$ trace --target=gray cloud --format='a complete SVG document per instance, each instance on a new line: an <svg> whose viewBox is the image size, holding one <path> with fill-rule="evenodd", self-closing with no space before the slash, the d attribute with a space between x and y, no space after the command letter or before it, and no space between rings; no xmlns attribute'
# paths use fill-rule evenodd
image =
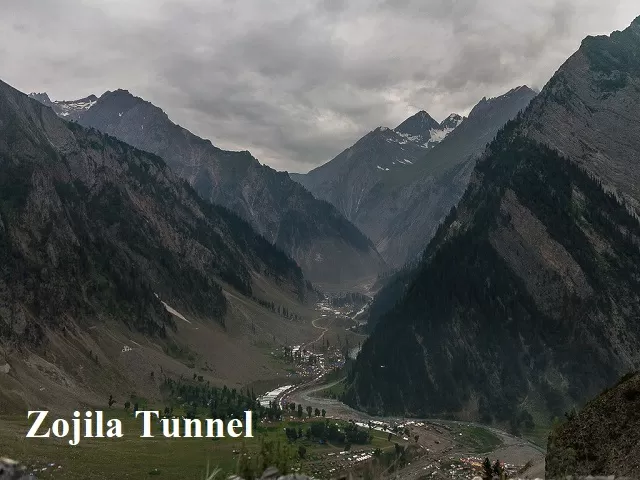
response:
<svg viewBox="0 0 640 480"><path fill-rule="evenodd" d="M467 113L481 97L498 95L521 83L540 88L587 34L605 33L626 27L640 11L636 0L524 0L315 0L301 3L288 0L172 0L161 2L145 0L7 0L1 18L0 77L23 91L47 91L55 99L70 99L123 87L163 108L173 120L224 148L248 149L262 161L282 170L305 171L326 161L378 125L394 126L419 109L426 109L438 120L452 112Z"/></svg>

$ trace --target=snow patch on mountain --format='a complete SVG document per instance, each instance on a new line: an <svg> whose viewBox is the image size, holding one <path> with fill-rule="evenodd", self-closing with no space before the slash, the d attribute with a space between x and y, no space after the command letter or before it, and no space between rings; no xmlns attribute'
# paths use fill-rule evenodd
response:
<svg viewBox="0 0 640 480"><path fill-rule="evenodd" d="M455 128L445 128L443 129L431 129L429 133L430 137L428 141L423 145L428 148L433 146L438 143L439 143L451 133Z"/></svg>
<svg viewBox="0 0 640 480"><path fill-rule="evenodd" d="M89 99L85 99L78 101L66 102L58 101L52 102L60 108L60 115L64 116L68 116L72 112L86 111L92 107L96 104L97 100Z"/></svg>
<svg viewBox="0 0 640 480"><path fill-rule="evenodd" d="M406 144L410 142L416 144L425 149L429 149L439 143L461 124L464 118L457 114L453 113L439 124L429 117L426 112L420 112L414 116L408 119L392 131L397 135L388 137L385 140L390 143ZM429 127L425 128L428 123Z"/></svg>

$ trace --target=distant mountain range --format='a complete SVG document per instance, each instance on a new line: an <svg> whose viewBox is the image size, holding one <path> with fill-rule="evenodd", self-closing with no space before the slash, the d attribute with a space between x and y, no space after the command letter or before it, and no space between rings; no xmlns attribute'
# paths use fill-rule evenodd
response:
<svg viewBox="0 0 640 480"><path fill-rule="evenodd" d="M453 113L439 125L426 111L419 112L393 129L380 127L369 133L329 162L305 174L291 174L292 178L308 188L316 197L330 202L369 237L390 266L397 268L415 259L425 247L450 209L460 198L466 187L476 158L504 124L524 108L535 95L534 91L524 85L494 99L482 99L471 111L467 119Z"/></svg>
<svg viewBox="0 0 640 480"><path fill-rule="evenodd" d="M171 121L160 108L123 90L104 93L99 99L93 96L81 100L66 102L51 102L46 94L32 94L32 97L50 106L62 117L111 135L129 144L162 157L176 174L188 181L204 199L225 206L245 219L261 234L297 261L310 281L327 286L356 285L362 282L370 282L387 267L370 240L328 203L314 198L309 192L290 179L288 175L261 164L248 152L235 152L222 150Z"/></svg>
<svg viewBox="0 0 640 480"><path fill-rule="evenodd" d="M523 432L536 423L545 424L615 382L624 372L640 369L640 224L638 220L640 156L640 101L640 17L626 31L585 39L577 52L557 72L524 112L503 127L476 165L463 198L435 234L417 267L394 277L377 298L378 325L364 345L349 376L345 399L352 405L378 413L453 416L509 425L514 432ZM465 121L447 139L462 131Z"/></svg>

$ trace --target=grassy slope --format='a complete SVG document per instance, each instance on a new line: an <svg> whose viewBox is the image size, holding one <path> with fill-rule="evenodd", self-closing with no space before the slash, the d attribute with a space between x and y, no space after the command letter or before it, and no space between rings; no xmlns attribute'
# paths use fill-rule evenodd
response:
<svg viewBox="0 0 640 480"><path fill-rule="evenodd" d="M237 465L238 455L233 451L240 451L245 446L249 455L256 457L262 438L287 444L284 427L301 427L305 429L308 424L304 422L286 421L260 427L253 439L167 439L160 437L149 439L139 439L140 422L119 408L105 413L106 418L120 418L123 422L124 437L120 439L83 439L77 447L71 447L65 441L57 439L25 439L24 435L28 429L27 419L17 416L0 416L0 452L13 458L18 458L30 468L47 468L38 474L39 479L92 480L111 478L129 478L139 480L155 478L164 479L203 479L208 465L222 469L224 473L233 473ZM307 440L300 440L290 445L292 468L300 468L304 471L322 467L319 463L327 453L342 451L342 447L335 445L323 445ZM393 442L388 442L386 434L374 431L371 445L354 445L353 449L373 449L379 447L384 450L393 448ZM301 462L295 458L299 444L307 448L306 460ZM160 474L152 473L156 468Z"/></svg>

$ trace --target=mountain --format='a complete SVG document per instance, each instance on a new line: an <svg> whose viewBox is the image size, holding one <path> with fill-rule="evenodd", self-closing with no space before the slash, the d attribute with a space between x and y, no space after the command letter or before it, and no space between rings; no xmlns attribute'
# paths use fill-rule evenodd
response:
<svg viewBox="0 0 640 480"><path fill-rule="evenodd" d="M504 124L527 106L536 93L524 85L494 99L484 99L474 107L466 119L454 113L438 125L426 112L420 112L408 119L393 130L383 127L377 128L329 162L304 175L291 175L294 179L309 189L316 197L329 201L370 238L390 266L398 268L419 256L452 206L459 200L466 187L476 158Z"/></svg>
<svg viewBox="0 0 640 480"><path fill-rule="evenodd" d="M279 172L259 163L248 151L236 152L222 150L171 121L160 108L123 90L104 93L95 104L78 116L78 123L106 133L136 147L161 156L176 174L187 180L204 199L225 206L245 219L262 235L296 260L311 281L322 284L337 285L355 284L365 279L373 278L386 267L369 239L327 202L318 200L283 172Z"/></svg>
<svg viewBox="0 0 640 480"><path fill-rule="evenodd" d="M444 131L448 134L460 125L465 118L455 113L452 113L445 119L439 124L439 129Z"/></svg>
<svg viewBox="0 0 640 480"><path fill-rule="evenodd" d="M477 164L463 198L436 233L417 268L398 279L407 288L396 288L386 302L387 308L370 338L366 341L349 376L346 400L352 405L375 411L426 415L445 415L509 423L514 431L530 428L534 422L544 423L599 392L625 372L640 367L640 295L640 223L618 191L629 193L626 180L618 184L611 172L602 179L595 174L598 159L628 169L637 168L639 147L627 123L640 114L640 73L632 59L640 47L639 18L626 31L599 38L596 51L590 38L559 70L523 114L502 129ZM542 120L564 112L572 115L561 128L548 129ZM573 157L570 149L559 152L555 146L578 145L590 154ZM626 78L612 90L609 79ZM617 157L622 148L628 154L623 158ZM587 64L576 61L591 56Z"/></svg>
<svg viewBox="0 0 640 480"><path fill-rule="evenodd" d="M90 95L84 98L72 101L52 101L49 97L47 93L31 93L29 96L43 104L50 107L60 116L68 120L77 120L85 111L94 106L98 99L95 95Z"/></svg>
<svg viewBox="0 0 640 480"><path fill-rule="evenodd" d="M0 360L0 403L4 412L34 405L79 405L73 399L100 392L158 392L152 371L190 375L197 366L211 372L222 364L218 353L229 354L238 345L243 357L234 352L234 384L245 374L244 356L252 362L256 357L250 345L241 344L257 341L235 317L250 318L246 312L254 312L252 330L262 329L262 342L270 340L272 331L262 321L276 315L258 306L266 302L298 304L310 293L299 265L253 230L249 224L224 207L214 205L200 198L191 186L174 174L160 157L141 151L105 134L59 118L53 110L0 82ZM221 381L223 372L205 373L207 379ZM292 331L292 321L283 319L280 323Z"/></svg>
<svg viewBox="0 0 640 480"><path fill-rule="evenodd" d="M453 113L439 124L425 111L421 111L406 120L394 129L395 132L406 138L410 141L418 144L426 148L431 148L441 141L462 122L463 118L459 115Z"/></svg>
<svg viewBox="0 0 640 480"><path fill-rule="evenodd" d="M636 212L640 213L640 131L637 115L640 99L638 95L640 71L640 60L637 49L640 35L640 22L636 20L629 28L622 32L615 32L610 36L586 37L578 52L569 59L547 87L546 95L535 101L532 117L536 120L528 122L527 129L530 137L543 142L572 159L593 175L600 179L607 190L615 192L616 196ZM615 128L615 135L609 134Z"/></svg>
<svg viewBox="0 0 640 480"><path fill-rule="evenodd" d="M624 376L617 384L606 390L589 402L578 412L573 412L565 422L555 427L549 439L546 460L546 478L565 478L569 475L574 477L599 476L615 476L615 478L640 478L640 374L634 373Z"/></svg>

